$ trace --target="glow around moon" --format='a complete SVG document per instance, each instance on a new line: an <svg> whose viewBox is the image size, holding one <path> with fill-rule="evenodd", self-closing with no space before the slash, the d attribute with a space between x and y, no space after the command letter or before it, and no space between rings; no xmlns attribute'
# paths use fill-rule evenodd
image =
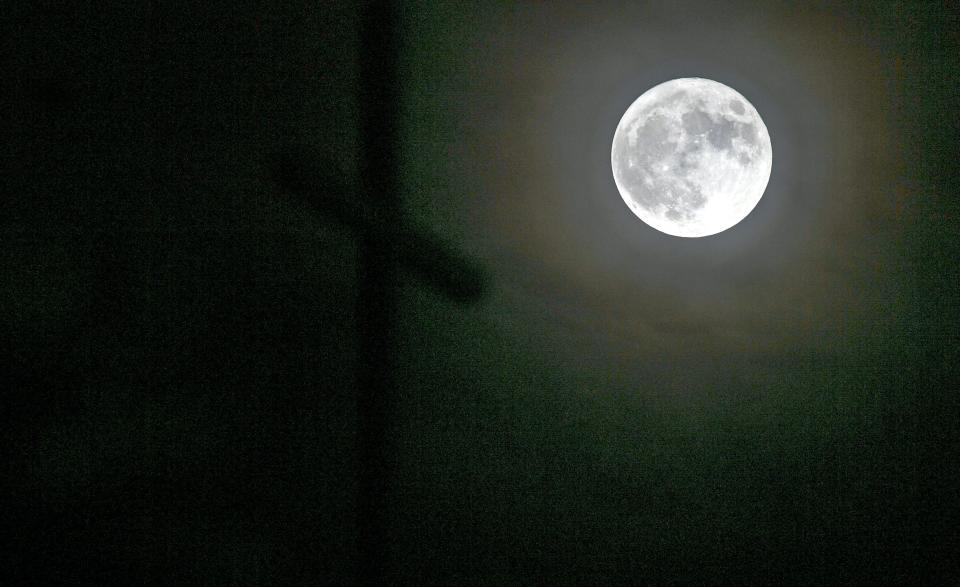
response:
<svg viewBox="0 0 960 587"><path fill-rule="evenodd" d="M611 158L614 178L622 198L633 213L649 225L667 234L684 237L703 237L721 232L737 224L753 210L765 191L772 168L772 147L767 129L755 108L740 94L722 83L700 78L680 78L660 84L641 95L624 114L614 136Z"/></svg>

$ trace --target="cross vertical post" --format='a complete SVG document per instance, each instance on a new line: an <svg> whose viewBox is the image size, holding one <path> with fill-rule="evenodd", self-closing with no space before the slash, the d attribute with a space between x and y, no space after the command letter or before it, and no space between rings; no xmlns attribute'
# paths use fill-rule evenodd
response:
<svg viewBox="0 0 960 587"><path fill-rule="evenodd" d="M390 0L368 0L362 5L360 38L361 42L360 66L361 150L359 166L363 196L373 204L374 216L359 234L358 332L359 336L358 417L359 481L358 509L358 578L362 583L379 584L385 579L387 547L387 498L393 466L386 428L395 402L392 356L398 266L397 243L392 239L401 220L397 171L397 127L398 93L396 83L397 40L395 3Z"/></svg>
<svg viewBox="0 0 960 587"><path fill-rule="evenodd" d="M358 189L329 172L329 168L296 148L271 155L266 165L273 182L321 216L329 217L354 229L358 238L358 283L357 306L358 341L357 412L357 576L359 584L382 584L387 582L390 525L387 505L395 470L396 449L389 441L389 424L397 402L393 357L399 273L404 269L454 302L467 303L480 299L490 278L484 268L464 257L435 234L415 227L404 215L399 196L397 126L399 109L396 4L389 0L366 0L362 5L360 27L360 145Z"/></svg>

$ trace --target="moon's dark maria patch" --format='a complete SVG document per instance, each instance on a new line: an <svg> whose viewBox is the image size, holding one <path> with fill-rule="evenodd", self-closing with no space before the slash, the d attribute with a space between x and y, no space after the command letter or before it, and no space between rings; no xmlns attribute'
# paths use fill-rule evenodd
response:
<svg viewBox="0 0 960 587"><path fill-rule="evenodd" d="M689 133L696 135L705 135L708 141L719 150L728 150L732 148L732 139L739 135L738 122L721 116L716 120L703 110L693 110L682 115L683 128Z"/></svg>

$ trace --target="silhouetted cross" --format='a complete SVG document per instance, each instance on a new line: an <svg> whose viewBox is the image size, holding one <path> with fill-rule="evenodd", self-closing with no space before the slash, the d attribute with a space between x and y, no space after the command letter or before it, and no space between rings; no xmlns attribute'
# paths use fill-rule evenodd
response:
<svg viewBox="0 0 960 587"><path fill-rule="evenodd" d="M396 110L397 104L395 15L393 2L372 0L364 5L361 21L361 124L362 150L360 170L361 189L351 189L346 182L337 181L301 153L278 154L271 162L272 177L286 190L299 195L320 214L332 216L354 228L360 240L361 257L358 290L358 328L360 337L358 417L359 428L358 579L366 584L381 584L385 581L388 539L386 508L394 460L386 434L395 399L391 348L396 305L397 274L400 266L410 270L452 298L466 302L480 297L486 279L482 270L459 257L432 234L412 228L405 220L399 202L396 163Z"/></svg>

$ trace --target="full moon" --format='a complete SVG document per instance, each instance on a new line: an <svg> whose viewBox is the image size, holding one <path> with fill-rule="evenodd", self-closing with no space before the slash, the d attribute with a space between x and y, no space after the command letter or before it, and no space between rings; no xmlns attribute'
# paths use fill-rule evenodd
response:
<svg viewBox="0 0 960 587"><path fill-rule="evenodd" d="M634 214L653 228L671 235L683 237L703 237L721 232L737 224L753 210L765 191L772 168L772 148L768 131L757 110L740 93L721 83L701 78L679 78L657 85L644 93L628 108L619 123L614 136L611 156L614 179L623 200Z"/></svg>

